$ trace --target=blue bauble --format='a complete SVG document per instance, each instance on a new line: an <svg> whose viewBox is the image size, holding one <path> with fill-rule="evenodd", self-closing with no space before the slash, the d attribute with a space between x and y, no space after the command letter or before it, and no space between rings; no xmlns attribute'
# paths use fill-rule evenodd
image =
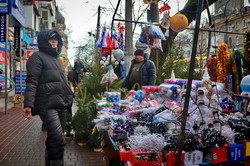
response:
<svg viewBox="0 0 250 166"><path fill-rule="evenodd" d="M250 92L250 75L248 75L244 77L241 81L240 85L242 92Z"/></svg>

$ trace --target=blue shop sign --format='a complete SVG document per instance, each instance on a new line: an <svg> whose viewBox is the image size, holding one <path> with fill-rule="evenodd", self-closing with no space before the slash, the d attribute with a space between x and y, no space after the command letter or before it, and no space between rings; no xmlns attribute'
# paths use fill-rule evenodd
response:
<svg viewBox="0 0 250 166"><path fill-rule="evenodd" d="M9 1L10 0L0 0L0 13L3 14L9 14L11 9L11 5L8 4L10 4Z"/></svg>
<svg viewBox="0 0 250 166"><path fill-rule="evenodd" d="M14 17L20 24L24 26L25 24L24 12L24 8L21 2L19 1L21 0L9 0L12 1L11 13Z"/></svg>
<svg viewBox="0 0 250 166"><path fill-rule="evenodd" d="M23 26L25 25L24 10L24 8L20 0L0 0L0 14L12 14L15 19L16 20L17 20L19 24L21 24Z"/></svg>
<svg viewBox="0 0 250 166"><path fill-rule="evenodd" d="M21 28L22 34L22 41L26 43L28 46L30 43L30 41L31 35L26 34L25 29L26 28Z"/></svg>
<svg viewBox="0 0 250 166"><path fill-rule="evenodd" d="M15 94L23 94L21 95L25 96L26 83L26 79L27 73L24 69L21 74L20 70L16 70L15 73ZM22 73L22 77L21 75Z"/></svg>
<svg viewBox="0 0 250 166"><path fill-rule="evenodd" d="M0 51L5 51L5 42L0 42ZM10 42L8 42L7 47L7 53L10 53L10 49L11 45Z"/></svg>
<svg viewBox="0 0 250 166"><path fill-rule="evenodd" d="M34 44L30 43L32 44L27 45L27 50L37 50L38 52L38 44Z"/></svg>
<svg viewBox="0 0 250 166"><path fill-rule="evenodd" d="M0 0L0 6L7 6L8 3L6 2L9 0Z"/></svg>

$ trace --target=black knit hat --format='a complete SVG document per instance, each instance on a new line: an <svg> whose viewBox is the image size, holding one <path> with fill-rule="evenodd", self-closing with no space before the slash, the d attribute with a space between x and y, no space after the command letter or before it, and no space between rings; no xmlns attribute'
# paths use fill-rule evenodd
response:
<svg viewBox="0 0 250 166"><path fill-rule="evenodd" d="M134 53L134 55L144 56L144 50L141 49L137 49Z"/></svg>

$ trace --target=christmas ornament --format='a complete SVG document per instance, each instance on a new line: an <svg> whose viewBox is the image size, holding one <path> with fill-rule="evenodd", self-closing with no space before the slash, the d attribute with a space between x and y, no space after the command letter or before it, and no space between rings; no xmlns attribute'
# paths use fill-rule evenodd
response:
<svg viewBox="0 0 250 166"><path fill-rule="evenodd" d="M170 27L173 31L178 32L180 32L186 29L188 25L188 20L186 16L182 14L178 13L179 14L176 14L170 18Z"/></svg>

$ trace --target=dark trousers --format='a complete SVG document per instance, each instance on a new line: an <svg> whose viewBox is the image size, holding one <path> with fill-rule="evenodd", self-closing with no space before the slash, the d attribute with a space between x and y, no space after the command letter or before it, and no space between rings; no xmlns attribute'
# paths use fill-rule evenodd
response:
<svg viewBox="0 0 250 166"><path fill-rule="evenodd" d="M47 133L46 146L46 150L48 153L48 159L50 160L54 160L63 159L64 151L64 147L66 143L65 139L64 138L64 132L66 124L67 118L67 112L68 114L67 108L59 109L50 109L46 111L42 114L40 116L44 124L46 124Z"/></svg>

